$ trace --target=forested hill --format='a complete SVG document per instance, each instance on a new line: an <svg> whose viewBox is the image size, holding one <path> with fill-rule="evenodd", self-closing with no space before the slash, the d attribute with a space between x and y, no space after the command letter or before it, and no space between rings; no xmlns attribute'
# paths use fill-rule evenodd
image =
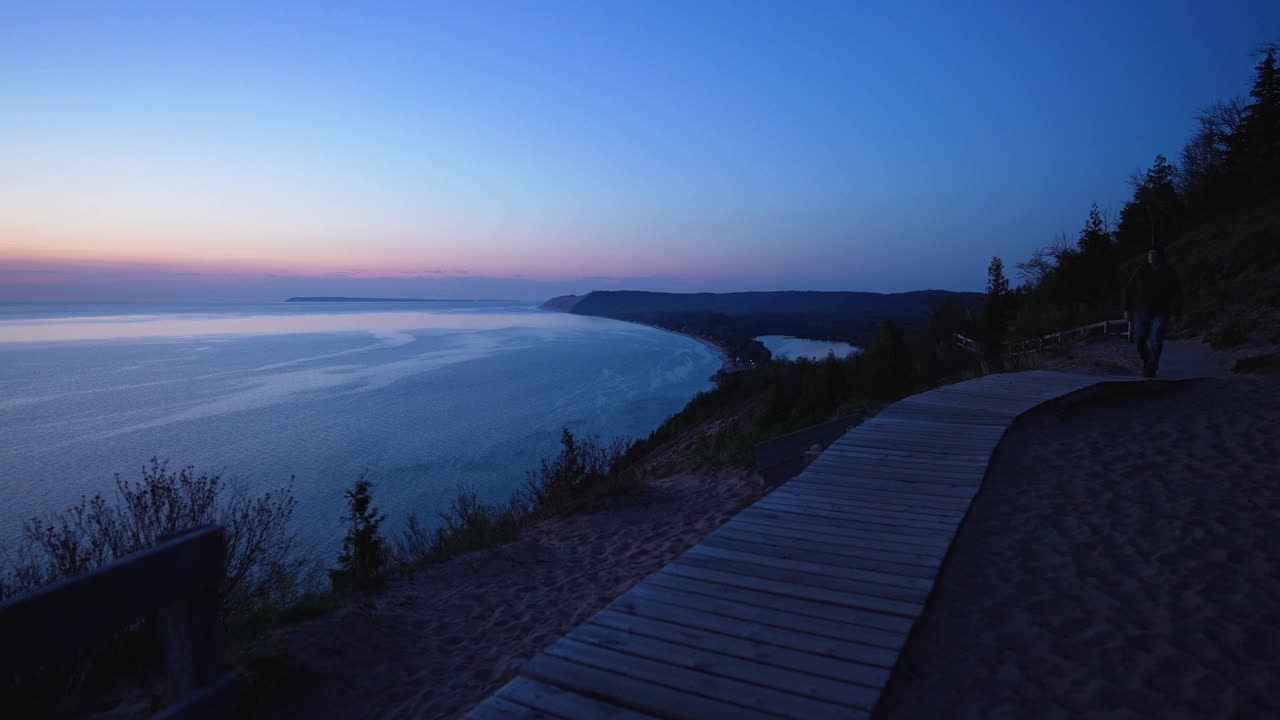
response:
<svg viewBox="0 0 1280 720"><path fill-rule="evenodd" d="M566 311L578 314L615 317L627 315L661 313L701 313L706 312L736 315L765 313L788 314L832 314L870 316L899 319L926 319L933 309L947 300L978 303L982 296L976 293L960 293L938 290L926 290L902 293L886 294L864 292L833 292L801 291L680 294L636 291L595 291L583 296L566 296L554 298L543 305L545 309Z"/></svg>
<svg viewBox="0 0 1280 720"><path fill-rule="evenodd" d="M886 320L892 320L910 336L923 329L936 309L946 303L972 310L980 305L982 294L928 290L893 294L857 292L811 292L803 291L679 294L632 291L596 291L583 296L561 296L544 303L543 309L640 322L713 340L727 349L730 355L745 362L761 362L769 358L768 350L753 338L763 335L787 335L818 339L842 340L864 348Z"/></svg>

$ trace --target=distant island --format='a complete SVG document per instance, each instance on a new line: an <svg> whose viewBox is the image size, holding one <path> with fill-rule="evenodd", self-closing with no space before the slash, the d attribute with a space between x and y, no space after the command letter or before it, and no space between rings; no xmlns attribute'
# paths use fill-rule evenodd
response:
<svg viewBox="0 0 1280 720"><path fill-rule="evenodd" d="M328 296L317 296L313 297L290 297L284 302L343 302L352 303L405 302L424 303L443 302L466 302L457 300L437 299L403 298L352 297ZM480 300L473 300L474 303Z"/></svg>

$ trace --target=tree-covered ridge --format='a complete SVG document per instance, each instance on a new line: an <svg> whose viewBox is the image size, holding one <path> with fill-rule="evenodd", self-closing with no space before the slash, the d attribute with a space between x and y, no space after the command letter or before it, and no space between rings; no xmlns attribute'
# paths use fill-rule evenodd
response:
<svg viewBox="0 0 1280 720"><path fill-rule="evenodd" d="M1181 152L1178 166L1161 153L1150 166L1131 175L1133 194L1115 217L1094 204L1076 238L1059 235L1051 245L1036 250L1029 259L1016 265L1021 284L1000 307L1001 318L984 322L985 331L1017 339L1119 316L1121 289L1150 247L1167 248L1170 263L1182 273L1188 296L1188 313L1193 329L1207 329L1241 304L1280 307L1280 291L1267 290L1268 283L1280 279L1280 243L1275 240L1280 229L1276 200L1280 195L1280 74L1276 62L1277 46L1262 49L1249 97L1215 102L1197 114L1198 127Z"/></svg>

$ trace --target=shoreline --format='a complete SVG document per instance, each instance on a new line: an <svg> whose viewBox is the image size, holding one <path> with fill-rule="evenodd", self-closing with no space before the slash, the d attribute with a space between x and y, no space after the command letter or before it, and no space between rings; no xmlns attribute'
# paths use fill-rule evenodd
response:
<svg viewBox="0 0 1280 720"><path fill-rule="evenodd" d="M696 341L715 351L721 359L721 368L708 379L715 382L718 375L735 371L737 366L729 356L728 349L708 339L656 325L636 320L630 320L598 315L579 315L583 317L593 317L633 324L688 338ZM573 313L560 310L550 310L540 307L542 311L569 314Z"/></svg>

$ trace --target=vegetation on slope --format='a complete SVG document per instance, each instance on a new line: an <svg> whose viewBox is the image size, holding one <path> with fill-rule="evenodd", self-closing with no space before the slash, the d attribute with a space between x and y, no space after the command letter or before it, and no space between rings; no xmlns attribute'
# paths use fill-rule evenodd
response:
<svg viewBox="0 0 1280 720"><path fill-rule="evenodd" d="M1164 247L1170 264L1181 273L1187 302L1184 331L1206 334L1220 346L1240 343L1249 338L1275 341L1280 307L1280 174L1280 73L1274 46L1262 50L1249 98L1215 103L1198 114L1199 127L1183 148L1180 167L1159 154L1150 168L1132 175L1133 195L1115 218L1094 205L1074 242L1063 235L1017 266L1023 284L1010 294L1001 322L987 325L988 332L1007 332L1015 340L1119 316L1122 288L1152 246Z"/></svg>

